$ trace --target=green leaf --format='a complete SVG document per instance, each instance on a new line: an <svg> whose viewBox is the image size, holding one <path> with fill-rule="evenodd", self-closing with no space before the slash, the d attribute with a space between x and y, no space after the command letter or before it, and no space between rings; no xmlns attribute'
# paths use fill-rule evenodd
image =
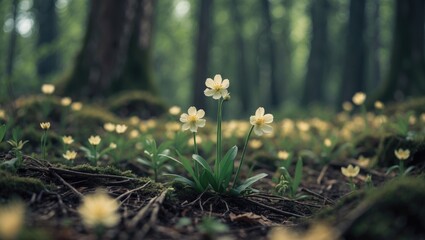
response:
<svg viewBox="0 0 425 240"><path fill-rule="evenodd" d="M184 177L180 175L174 174L164 174L164 176L169 176L174 177L174 181L177 181L190 186L194 188L196 187L196 184L192 181L187 178Z"/></svg>
<svg viewBox="0 0 425 240"><path fill-rule="evenodd" d="M231 179L234 169L234 160L236 157L238 150L237 146L233 146L225 155L222 160L219 167L218 181L220 185L221 185L225 188L227 187Z"/></svg>
<svg viewBox="0 0 425 240"><path fill-rule="evenodd" d="M152 163L148 161L145 159L141 158L137 158L136 161L140 163L149 167L152 167Z"/></svg>
<svg viewBox="0 0 425 240"><path fill-rule="evenodd" d="M267 176L269 174L263 173L259 173L261 174L258 174L245 180L245 182L240 185L236 188L233 190L235 190L237 194L239 194L248 188L253 184L259 180Z"/></svg>
<svg viewBox="0 0 425 240"><path fill-rule="evenodd" d="M4 137L7 130L7 126L6 125L2 125L1 127L0 125L0 143L1 143Z"/></svg>
<svg viewBox="0 0 425 240"><path fill-rule="evenodd" d="M299 158L299 160L297 162L295 170L295 173L292 184L292 193L295 194L298 189L299 186L301 182L302 178L303 163L302 158Z"/></svg>
<svg viewBox="0 0 425 240"><path fill-rule="evenodd" d="M391 172L397 169L399 169L399 165L395 165L389 168L388 169L385 174L387 175Z"/></svg>
<svg viewBox="0 0 425 240"><path fill-rule="evenodd" d="M203 168L211 174L213 174L211 167L209 165L206 160L199 155L195 154L193 154L192 157L195 161L199 163Z"/></svg>

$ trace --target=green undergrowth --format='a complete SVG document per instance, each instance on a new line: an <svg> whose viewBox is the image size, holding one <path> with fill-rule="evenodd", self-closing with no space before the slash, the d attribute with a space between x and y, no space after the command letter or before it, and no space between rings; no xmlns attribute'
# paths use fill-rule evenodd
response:
<svg viewBox="0 0 425 240"><path fill-rule="evenodd" d="M36 178L28 177L21 177L2 170L0 170L0 197L10 197L13 195L27 195L32 193L36 193L49 188L45 183L40 180Z"/></svg>
<svg viewBox="0 0 425 240"><path fill-rule="evenodd" d="M340 200L338 204L332 208L318 214L317 218L333 223L338 228L343 231L343 236L347 239L423 239L423 226L425 226L425 210L422 205L425 199L425 179L423 175L418 177L407 177L394 179L382 186L365 192L359 192L351 194Z"/></svg>

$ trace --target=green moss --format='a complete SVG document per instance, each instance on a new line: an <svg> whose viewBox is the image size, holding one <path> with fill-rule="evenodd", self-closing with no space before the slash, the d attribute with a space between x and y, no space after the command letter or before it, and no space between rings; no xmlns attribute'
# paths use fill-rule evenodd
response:
<svg viewBox="0 0 425 240"><path fill-rule="evenodd" d="M364 194L355 194L344 199L332 209L327 211L318 216L324 218L343 230L344 239L421 239L424 237L425 215L425 210L422 205L425 199L425 180L423 176L419 177L413 177L397 178L387 183L379 189L374 189Z"/></svg>
<svg viewBox="0 0 425 240"><path fill-rule="evenodd" d="M108 174L112 175L123 176L133 178L137 178L137 176L133 174L130 170L124 171L122 171L116 168L111 166L101 167L97 167L86 164L81 164L83 165L72 166L74 167L65 166L61 166L66 169L83 172L89 173L104 174Z"/></svg>
<svg viewBox="0 0 425 240"><path fill-rule="evenodd" d="M35 178L27 177L20 177L9 173L4 171L0 171L0 196L4 197L8 197L14 194L21 195L25 195L31 193L36 193L41 191L47 188L45 184L40 180Z"/></svg>
<svg viewBox="0 0 425 240"><path fill-rule="evenodd" d="M167 109L164 103L158 98L148 92L142 91L124 91L113 96L109 99L107 103L110 110L122 117L127 117L136 115L143 119L149 118L153 116L158 116L164 113Z"/></svg>

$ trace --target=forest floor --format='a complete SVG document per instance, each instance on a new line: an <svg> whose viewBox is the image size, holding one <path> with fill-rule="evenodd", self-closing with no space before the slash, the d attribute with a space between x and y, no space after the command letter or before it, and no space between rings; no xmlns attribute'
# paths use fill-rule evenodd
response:
<svg viewBox="0 0 425 240"><path fill-rule="evenodd" d="M425 186L423 157L425 152L422 121L418 119L416 124L409 127L410 134L389 133L382 137L376 133L357 133L360 137L352 141L352 150L342 153L344 142L340 140L337 147L332 149L331 161L322 162L317 159L323 157L322 135L314 146L304 143L284 143L292 146L292 152L305 156L301 183L295 195L277 193L275 188L279 181L281 160L276 155L279 149L285 148L278 135L265 139L262 147L248 152L248 167L242 169L241 179L245 179L257 173L267 173L268 177L257 182L254 187L258 191L250 191L238 196L207 191L200 193L163 175L157 183L151 179L152 170L130 159L111 168L107 154L96 167L88 165L85 157L79 156L72 164L59 158L62 154L61 133L51 133L49 161L42 160L37 140L29 143L30 154L23 154L21 165L15 169L8 168L7 164L16 159L16 154L3 141L0 156L0 201L4 202L18 198L25 203L26 210L24 227L19 236L20 239L94 239L99 238L98 232L85 226L77 210L85 196L101 188L119 202L120 219L118 225L103 229L101 239L364 239L425 239L425 213L421 206L425 197ZM415 166L408 176L399 176L397 171L386 173L394 160L393 151L399 147L409 148L411 153L406 166ZM360 174L351 179L357 188L351 190L348 178L341 173L341 168L350 164L361 166ZM373 167L360 164L358 159L364 154L373 159L374 154L379 154ZM26 131L28 139L36 139L41 136L34 133L35 128ZM152 127L151 136L164 136L163 130ZM61 116L52 116L52 126L60 126ZM65 131L77 134L80 125L76 124ZM141 152L133 145L121 153ZM203 142L199 151L210 152L208 143ZM34 119L16 118L17 125ZM333 125L328 131L344 128ZM310 154L301 154L306 149L312 149ZM289 172L294 172L295 162L289 168ZM285 126L275 125L281 132ZM345 121L354 121L355 116ZM413 139L412 132L418 133ZM174 170L180 174L182 169ZM393 115L386 115L391 120Z"/></svg>

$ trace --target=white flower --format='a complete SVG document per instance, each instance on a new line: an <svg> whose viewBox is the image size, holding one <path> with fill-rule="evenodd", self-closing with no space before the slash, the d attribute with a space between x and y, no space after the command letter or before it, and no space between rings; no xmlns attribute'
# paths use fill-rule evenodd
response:
<svg viewBox="0 0 425 240"><path fill-rule="evenodd" d="M90 136L90 138L88 140L91 145L96 146L100 144L101 140L100 136Z"/></svg>
<svg viewBox="0 0 425 240"><path fill-rule="evenodd" d="M68 149L64 155L63 153L63 157L68 160L72 160L76 158L77 154L78 153L74 151L70 151Z"/></svg>
<svg viewBox="0 0 425 240"><path fill-rule="evenodd" d="M216 74L214 78L214 80L210 78L207 78L205 84L208 88L204 90L204 94L207 96L212 96L214 100L215 99L217 100L223 97L227 96L228 92L227 88L229 87L229 80L227 79L222 80L222 78L220 74Z"/></svg>
<svg viewBox="0 0 425 240"><path fill-rule="evenodd" d="M394 150L394 153L397 158L397 159L401 160L405 160L409 158L410 156L410 150L408 149L400 149L402 148Z"/></svg>
<svg viewBox="0 0 425 240"><path fill-rule="evenodd" d="M352 98L352 101L357 105L359 106L363 104L365 102L366 98L366 94L362 92L357 92L357 94L356 92Z"/></svg>
<svg viewBox="0 0 425 240"><path fill-rule="evenodd" d="M119 204L116 200L112 198L103 191L98 190L93 194L91 194L84 197L82 205L77 209L85 225L90 228L91 227L101 226L108 227L112 227L118 224L120 217L117 211L119 208Z"/></svg>
<svg viewBox="0 0 425 240"><path fill-rule="evenodd" d="M115 129L118 134L122 134L122 133L126 132L127 128L128 127L124 124L117 124L116 127L116 129Z"/></svg>
<svg viewBox="0 0 425 240"><path fill-rule="evenodd" d="M197 132L197 128L200 127L204 127L206 122L206 120L201 118L203 118L205 114L205 111L201 109L197 110L194 106L191 106L188 110L188 114L184 113L180 115L180 121L183 123L182 128L183 131L190 129L191 132Z"/></svg>
<svg viewBox="0 0 425 240"><path fill-rule="evenodd" d="M273 115L271 114L265 114L264 115L265 111L263 107L259 107L256 111L254 116L250 116L250 122L254 127L254 133L255 133L259 136L263 135L263 133L272 133L273 127L267 124L269 124L273 122Z"/></svg>
<svg viewBox="0 0 425 240"><path fill-rule="evenodd" d="M347 168L341 167L341 171L344 176L349 177L356 177L358 175L360 171L360 167L358 166L353 167L353 165L349 164Z"/></svg>
<svg viewBox="0 0 425 240"><path fill-rule="evenodd" d="M41 88L42 93L48 95L53 94L55 90L55 86L51 84L43 84Z"/></svg>

